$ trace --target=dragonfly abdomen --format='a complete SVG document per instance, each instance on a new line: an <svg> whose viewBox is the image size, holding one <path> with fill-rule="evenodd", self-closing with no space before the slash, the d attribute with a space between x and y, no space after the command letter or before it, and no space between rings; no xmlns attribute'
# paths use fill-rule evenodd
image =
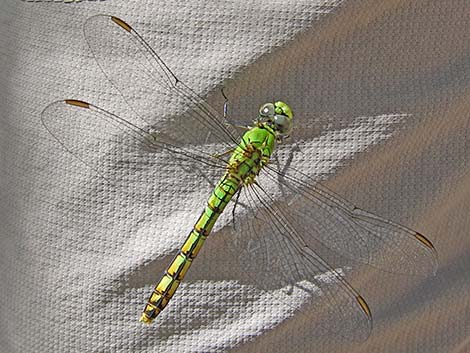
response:
<svg viewBox="0 0 470 353"><path fill-rule="evenodd" d="M150 324L166 306L174 294L180 283L183 279L193 260L199 252L205 240L210 233L217 219L240 186L240 181L229 173L226 173L222 178L214 189L207 203L207 205L187 238L181 249L166 270L162 278L155 287L147 303L141 316L140 321Z"/></svg>
<svg viewBox="0 0 470 353"><path fill-rule="evenodd" d="M209 198L207 205L187 238L180 251L173 260L152 293L145 307L140 320L145 323L151 323L166 306L172 297L190 266L193 260L197 255L219 216L233 196L242 185L248 185L254 182L259 172L268 161L274 147L275 141L274 133L271 128L254 127L245 133L240 144L233 153L228 163L226 171Z"/></svg>

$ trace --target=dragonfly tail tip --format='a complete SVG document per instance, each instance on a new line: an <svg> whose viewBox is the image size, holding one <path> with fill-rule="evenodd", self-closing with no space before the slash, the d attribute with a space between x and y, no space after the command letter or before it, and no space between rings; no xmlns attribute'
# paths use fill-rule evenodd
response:
<svg viewBox="0 0 470 353"><path fill-rule="evenodd" d="M139 320L139 321L145 324L150 325L152 323L153 319L150 318L144 313L143 312Z"/></svg>

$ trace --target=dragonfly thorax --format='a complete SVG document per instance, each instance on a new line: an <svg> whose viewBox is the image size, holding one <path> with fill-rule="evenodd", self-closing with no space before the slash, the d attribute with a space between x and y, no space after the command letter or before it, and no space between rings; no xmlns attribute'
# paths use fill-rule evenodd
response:
<svg viewBox="0 0 470 353"><path fill-rule="evenodd" d="M261 126L256 126L247 131L243 136L240 143L234 151L228 163L227 171L230 175L238 180L240 184L247 185L254 183L258 174L261 170L269 161L269 159L275 148L276 144L276 131L267 125L259 125Z"/></svg>

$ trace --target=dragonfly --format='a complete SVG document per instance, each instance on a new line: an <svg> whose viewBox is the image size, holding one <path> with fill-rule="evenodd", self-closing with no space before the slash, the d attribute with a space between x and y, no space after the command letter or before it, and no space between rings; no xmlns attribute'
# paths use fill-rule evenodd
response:
<svg viewBox="0 0 470 353"><path fill-rule="evenodd" d="M92 103L73 98L52 102L41 113L42 124L61 147L105 179L113 179L105 169L115 147L158 154L160 163L180 166L179 172L188 174L201 185L216 174L207 202L189 234L151 293L141 315L141 321L149 325L169 304L219 218L228 207L232 208L226 256L234 259L243 266L245 275L253 285L268 293L272 293L272 288L289 288L303 291L306 295L300 304L273 294L273 302L305 315L313 314L318 325L338 336L362 340L369 336L372 328L372 313L366 301L347 280L340 270L333 268L316 249L316 243L346 258L389 272L417 275L435 274L437 266L437 252L430 240L424 235L355 206L292 164L289 152L285 154L293 130L302 127L295 119L293 111L287 103L279 100L262 104L256 117L251 124L239 124L229 117L226 96L223 113L214 108L200 95L179 79L160 56L136 30L123 20L109 15L95 15L84 23L84 35L89 47L106 78L119 92L124 103L129 106L135 118L124 118L121 113L113 113ZM323 320L332 322L325 327Z"/></svg>

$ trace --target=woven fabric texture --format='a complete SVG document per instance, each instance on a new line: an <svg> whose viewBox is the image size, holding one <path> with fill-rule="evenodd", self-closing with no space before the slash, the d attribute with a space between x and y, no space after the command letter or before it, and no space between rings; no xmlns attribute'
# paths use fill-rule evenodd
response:
<svg viewBox="0 0 470 353"><path fill-rule="evenodd" d="M470 218L469 153L470 79L470 4L466 1L347 1L323 0L209 1L132 0L128 1L34 2L3 0L0 4L0 196L0 352L6 352L320 352L461 353L470 351L470 276ZM272 305L273 295L236 280L243 269L229 266L220 240L228 235L222 222L211 236L170 305L151 327L137 321L153 286L186 237L205 204L210 187L172 164L161 163L154 155L111 152L100 172L117 177L111 185L59 146L41 124L40 113L52 101L68 98L86 100L125 117L132 114L115 87L107 81L86 44L82 28L87 18L97 14L112 14L131 24L164 59L176 75L221 112L223 108L222 85L230 100L230 115L244 122L252 121L262 103L279 99L288 102L296 114L293 138L301 152L295 154L294 165L360 207L421 232L433 241L440 257L436 277L395 275L346 259L330 258L369 303L375 323L368 341L341 343L315 336L316 325ZM168 119L171 107L157 105L158 109L149 114L153 124ZM175 128L184 123L173 115Z"/></svg>

